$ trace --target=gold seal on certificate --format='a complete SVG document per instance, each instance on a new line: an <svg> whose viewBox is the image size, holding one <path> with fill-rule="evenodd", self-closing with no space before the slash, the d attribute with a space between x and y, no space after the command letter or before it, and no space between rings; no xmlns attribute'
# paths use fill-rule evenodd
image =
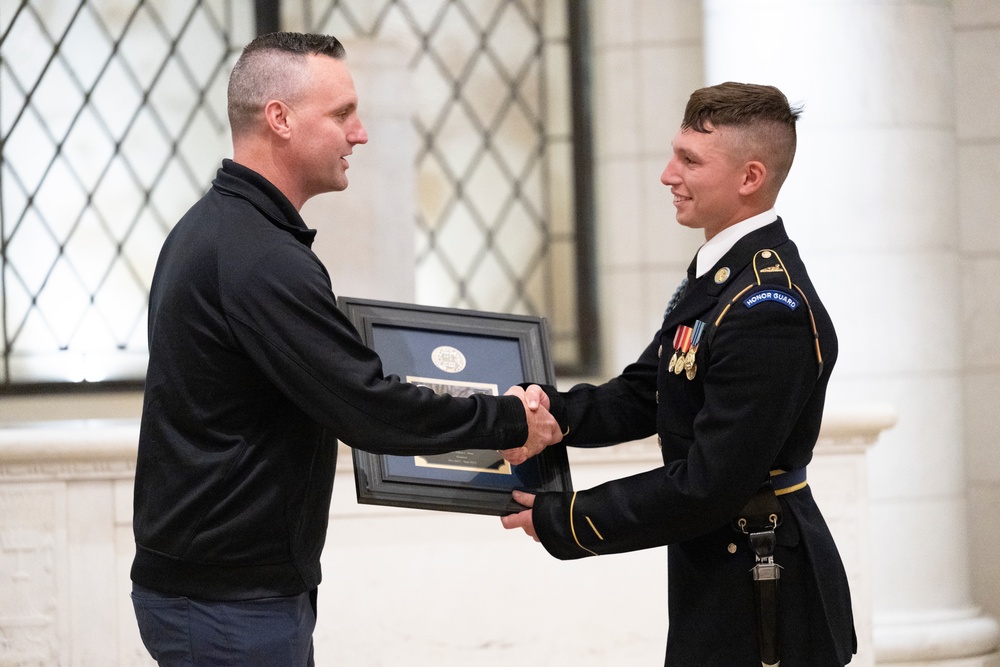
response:
<svg viewBox="0 0 1000 667"><path fill-rule="evenodd" d="M463 353L459 350L453 347L444 345L437 347L432 351L431 356L432 361L436 367L445 372L452 373L458 373L465 369L467 362Z"/></svg>

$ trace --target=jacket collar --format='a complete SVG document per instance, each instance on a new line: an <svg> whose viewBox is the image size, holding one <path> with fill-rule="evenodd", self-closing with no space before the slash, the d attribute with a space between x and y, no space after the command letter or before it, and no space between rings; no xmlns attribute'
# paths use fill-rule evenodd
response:
<svg viewBox="0 0 1000 667"><path fill-rule="evenodd" d="M750 233L742 238L708 271L700 278L694 279L694 261L689 269L687 288L684 295L665 319L664 327L668 328L698 318L715 307L721 294L737 276L747 269L757 251L764 248L775 248L789 241L780 216L776 221Z"/></svg>
<svg viewBox="0 0 1000 667"><path fill-rule="evenodd" d="M281 191L260 174L229 159L224 159L213 183L213 188L224 195L238 197L246 200L251 204L274 225L290 233L303 244L310 248L316 234L316 230L308 228L298 211Z"/></svg>

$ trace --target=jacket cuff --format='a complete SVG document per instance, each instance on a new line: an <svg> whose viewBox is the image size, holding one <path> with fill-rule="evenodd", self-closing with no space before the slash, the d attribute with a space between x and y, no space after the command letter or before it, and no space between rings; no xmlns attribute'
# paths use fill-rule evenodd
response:
<svg viewBox="0 0 1000 667"><path fill-rule="evenodd" d="M545 549L553 556L561 560L577 559L598 554L580 544L574 535L572 515L572 507L576 493L543 493L536 496L532 511L532 520L535 532Z"/></svg>
<svg viewBox="0 0 1000 667"><path fill-rule="evenodd" d="M515 396L500 396L498 402L501 424L506 424L511 426L500 431L504 444L499 449L511 449L523 446L528 439L529 431L524 407L520 399Z"/></svg>

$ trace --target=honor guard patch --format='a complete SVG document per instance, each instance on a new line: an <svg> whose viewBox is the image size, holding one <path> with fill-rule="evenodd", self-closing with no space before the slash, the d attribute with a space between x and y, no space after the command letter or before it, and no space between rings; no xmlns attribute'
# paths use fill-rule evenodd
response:
<svg viewBox="0 0 1000 667"><path fill-rule="evenodd" d="M751 308L765 302L776 302L785 306L794 311L799 305L798 299L783 291L775 289L761 289L743 298L743 303L746 308Z"/></svg>

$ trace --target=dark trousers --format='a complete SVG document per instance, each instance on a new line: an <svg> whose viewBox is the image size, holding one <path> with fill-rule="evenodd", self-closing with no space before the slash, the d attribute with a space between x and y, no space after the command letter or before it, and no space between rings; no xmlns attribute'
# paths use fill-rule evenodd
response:
<svg viewBox="0 0 1000 667"><path fill-rule="evenodd" d="M269 598L240 601L208 601L164 594L133 585L132 599L142 641L160 667L314 667L312 637L316 621L316 590L296 596Z"/></svg>

